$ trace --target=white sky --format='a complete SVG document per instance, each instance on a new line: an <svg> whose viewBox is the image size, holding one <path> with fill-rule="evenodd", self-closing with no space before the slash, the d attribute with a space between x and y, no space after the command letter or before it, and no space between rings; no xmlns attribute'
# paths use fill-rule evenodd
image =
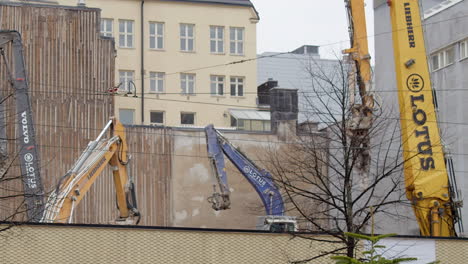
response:
<svg viewBox="0 0 468 264"><path fill-rule="evenodd" d="M257 25L257 51L259 54L267 51L274 52L284 52L291 51L305 44L316 45L320 46L320 54L322 58L335 58L341 54L341 50L349 47L348 24L345 9L344 0L251 0L259 13L260 17L260 21ZM366 15L368 36L373 36L373 23L372 0L365 0L366 6ZM371 57L373 57L374 53L374 39L371 37L368 39Z"/></svg>

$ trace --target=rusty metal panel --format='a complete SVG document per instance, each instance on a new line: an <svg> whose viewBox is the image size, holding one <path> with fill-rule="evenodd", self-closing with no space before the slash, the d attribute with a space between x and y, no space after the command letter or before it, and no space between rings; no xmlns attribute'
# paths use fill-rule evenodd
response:
<svg viewBox="0 0 468 264"><path fill-rule="evenodd" d="M16 30L20 32L23 39L26 69L29 82L36 134L41 161L41 171L46 191L51 191L60 179L71 166L90 140L94 139L113 113L113 98L106 93L113 85L115 50L113 40L101 38L99 34L100 15L98 9L51 7L22 4L10 4L1 2L0 7L0 30ZM7 127L7 136L11 139L15 138L14 92L8 84L4 65L0 65L0 89L3 97L11 96L3 104L7 112L5 123ZM98 215L96 210L90 210L93 214L77 215L77 221L85 221L91 223L99 223L105 216ZM14 192L20 192L22 188L18 179L5 184L0 184ZM11 140L8 144L10 159L14 159L16 150L16 140ZM19 201L9 200L1 205L12 210L16 209ZM15 162L9 173L10 177L20 175ZM83 204L86 209L95 202L89 199ZM93 189L90 194L94 199L99 190ZM2 210L2 214L6 215L8 210ZM105 177L110 178L109 171ZM11 56L10 49L6 52ZM17 216L18 220L25 219Z"/></svg>

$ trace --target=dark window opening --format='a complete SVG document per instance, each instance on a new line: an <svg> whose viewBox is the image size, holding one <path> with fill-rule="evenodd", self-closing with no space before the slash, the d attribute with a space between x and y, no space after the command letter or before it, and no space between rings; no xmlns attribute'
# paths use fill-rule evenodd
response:
<svg viewBox="0 0 468 264"><path fill-rule="evenodd" d="M153 123L162 123L160 124L164 123L164 113L162 112L151 112L150 115L150 122Z"/></svg>
<svg viewBox="0 0 468 264"><path fill-rule="evenodd" d="M192 113L181 113L181 124L194 125L194 115L196 114Z"/></svg>

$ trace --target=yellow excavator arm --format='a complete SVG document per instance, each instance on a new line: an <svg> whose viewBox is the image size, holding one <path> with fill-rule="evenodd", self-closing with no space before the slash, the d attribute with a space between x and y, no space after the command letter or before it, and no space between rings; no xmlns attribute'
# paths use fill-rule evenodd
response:
<svg viewBox="0 0 468 264"><path fill-rule="evenodd" d="M421 236L455 236L454 223L454 207L449 186L449 176L446 169L442 144L433 101L433 94L429 72L418 0L392 0L387 2L390 8L393 39L394 55L400 111L400 119L403 150L406 196L411 201L420 228Z"/></svg>
<svg viewBox="0 0 468 264"><path fill-rule="evenodd" d="M137 217L136 224L138 224L140 215L137 209L133 182L129 181L126 166L129 160L127 153L127 148L125 128L117 119L113 118L106 126L96 140L91 142L70 171L62 178L57 188L50 196L48 200L42 222L70 223L72 218L73 212L76 207L84 197L96 180L102 173L105 167L109 164L113 172L117 203L119 211L119 218L116 223L133 224L134 220L133 218ZM111 136L109 139L102 139L110 128Z"/></svg>

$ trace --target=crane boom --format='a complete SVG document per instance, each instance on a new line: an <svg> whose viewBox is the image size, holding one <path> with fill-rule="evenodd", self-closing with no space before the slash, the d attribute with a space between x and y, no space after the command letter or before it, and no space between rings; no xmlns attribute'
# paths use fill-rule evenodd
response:
<svg viewBox="0 0 468 264"><path fill-rule="evenodd" d="M23 53L23 49L20 32L14 31L0 31L0 54L5 62L10 84L13 88L15 92L16 104L17 128L19 135L19 154L18 154L24 192L24 197L27 210L27 216L29 221L34 222L39 222L42 216L44 209L44 190L40 173L39 158L36 145L35 134L32 115L32 109L30 101ZM5 47L8 43L12 43L12 50L14 69L10 71L5 53Z"/></svg>
<svg viewBox="0 0 468 264"><path fill-rule="evenodd" d="M348 76L348 81L350 98L349 102L350 106L351 118L349 121L348 130L353 148L359 158L360 158L356 165L360 172L362 177L367 177L370 163L370 143L369 132L373 124L374 101L371 89L371 68L370 61L371 57L368 50L366 22L364 4L364 0L345 0L347 15L348 19L351 48L342 51L349 55L350 67L350 72ZM356 103L355 93L357 87L361 101Z"/></svg>
<svg viewBox="0 0 468 264"><path fill-rule="evenodd" d="M371 110L374 106L374 100L372 95L370 94L371 90L371 67L370 60L371 58L368 49L366 22L364 4L364 0L345 0L348 17L349 31L351 44L351 48L343 51L346 54L350 54L351 58L355 63L357 84L362 103L362 105Z"/></svg>
<svg viewBox="0 0 468 264"><path fill-rule="evenodd" d="M419 224L421 235L426 236L456 236L454 228L454 216L456 212L456 207L453 202L449 182L449 176L446 169L442 144L438 126L435 107L433 103L433 92L429 72L418 0L392 0L387 2L390 7L395 65L400 113L401 135L402 139L406 193L407 198L412 202L415 215Z"/></svg>
<svg viewBox="0 0 468 264"><path fill-rule="evenodd" d="M116 192L117 206L119 210L119 217L118 221L126 221L127 225L133 223L132 217L137 216L139 221L140 214L137 209L135 194L133 183L128 177L126 165L128 164L129 158L127 154L127 148L125 130L124 126L114 118L107 125L95 141L90 142L87 148L82 154L73 167L61 180L56 190L50 196L48 200L42 222L49 222L68 223L71 221L73 212L77 206L108 164L112 167L115 188ZM112 134L109 139L101 139L110 127Z"/></svg>
<svg viewBox="0 0 468 264"><path fill-rule="evenodd" d="M284 213L284 205L282 197L269 172L258 168L258 166L232 144L216 130L213 125L209 125L205 128L207 140L208 153L216 172L216 176L221 193L215 193L210 200L215 210L220 210L229 209L229 205L224 201L229 201L229 189L227 181L226 169L223 154L223 152L254 188L259 195L265 208L267 215L282 216Z"/></svg>

